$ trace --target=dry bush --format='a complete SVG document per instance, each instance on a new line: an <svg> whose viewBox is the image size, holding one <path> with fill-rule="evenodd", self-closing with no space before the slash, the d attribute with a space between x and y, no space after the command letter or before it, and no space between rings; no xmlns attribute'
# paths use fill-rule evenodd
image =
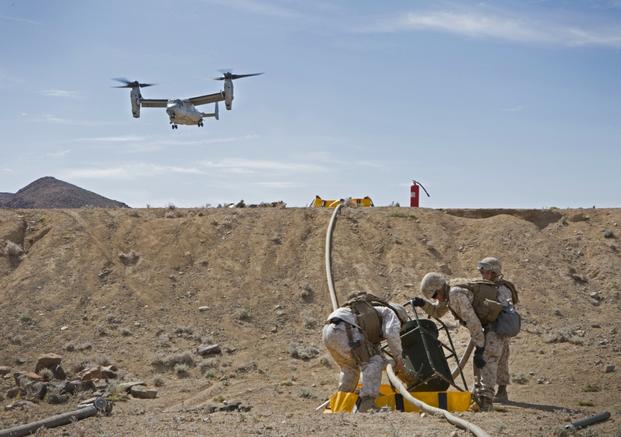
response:
<svg viewBox="0 0 621 437"><path fill-rule="evenodd" d="M189 370L189 366L185 364L177 363L179 364L175 364L174 369L175 373L178 378L186 378L190 376Z"/></svg>
<svg viewBox="0 0 621 437"><path fill-rule="evenodd" d="M202 374L206 374L209 370L217 369L220 365L220 363L219 359L215 358L206 358L208 359L203 359L199 365L199 368Z"/></svg>
<svg viewBox="0 0 621 437"><path fill-rule="evenodd" d="M25 253L24 252L23 248L19 245L9 240L6 243L4 250L5 255L12 258L21 256Z"/></svg>
<svg viewBox="0 0 621 437"><path fill-rule="evenodd" d="M45 382L50 381L54 378L54 374L52 370L47 368L42 368L44 369L39 370L38 375L42 377Z"/></svg>
<svg viewBox="0 0 621 437"><path fill-rule="evenodd" d="M193 334L194 332L192 328L188 326L177 326L175 329L174 333L179 337L187 338L188 339L192 339Z"/></svg>
<svg viewBox="0 0 621 437"><path fill-rule="evenodd" d="M195 363L193 354L189 351L181 352L164 356L159 356L154 359L151 364L157 371L161 371L170 370L174 369L177 364L183 364L189 367L194 367Z"/></svg>
<svg viewBox="0 0 621 437"><path fill-rule="evenodd" d="M235 313L235 317L239 320L249 322L252 318L252 316L249 310L245 308L241 308Z"/></svg>
<svg viewBox="0 0 621 437"><path fill-rule="evenodd" d="M102 366L109 366L112 362L112 361L109 356L103 355L98 355L93 361L99 365Z"/></svg>
<svg viewBox="0 0 621 437"><path fill-rule="evenodd" d="M319 354L319 350L315 347L311 345L304 345L300 343L291 343L289 346L289 353L291 357L298 359L305 360L309 360L315 357Z"/></svg>

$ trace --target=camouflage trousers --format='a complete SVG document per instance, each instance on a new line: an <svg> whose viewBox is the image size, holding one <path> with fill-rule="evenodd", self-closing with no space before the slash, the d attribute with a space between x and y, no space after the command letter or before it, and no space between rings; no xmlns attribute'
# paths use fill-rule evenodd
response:
<svg viewBox="0 0 621 437"><path fill-rule="evenodd" d="M504 378L508 378L508 352L509 338L500 336L493 331L488 331L485 335L485 348L483 356L486 364L483 368L479 369L474 365L474 374L475 378L474 393L477 396L493 399L495 386L498 380L499 374ZM503 363L506 367L499 371L505 349L506 349L506 364ZM506 382L506 380L501 380L501 382Z"/></svg>
<svg viewBox="0 0 621 437"><path fill-rule="evenodd" d="M378 397L383 370L387 363L382 356L378 354L371 357L367 362L360 365L357 364L351 349L344 322L337 324L326 324L323 329L323 341L326 348L334 360L340 368L338 391L349 392L354 392L357 387L361 372L362 374L362 387L358 396ZM356 329L354 329L354 340L358 340L362 339L362 334Z"/></svg>
<svg viewBox="0 0 621 437"><path fill-rule="evenodd" d="M508 337L504 343L503 348L498 365L496 381L497 385L510 385L509 365L510 347L510 340Z"/></svg>

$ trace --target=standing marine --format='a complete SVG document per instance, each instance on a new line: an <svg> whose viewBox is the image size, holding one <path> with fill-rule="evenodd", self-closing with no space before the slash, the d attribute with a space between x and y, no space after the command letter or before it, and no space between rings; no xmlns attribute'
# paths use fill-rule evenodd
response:
<svg viewBox="0 0 621 437"><path fill-rule="evenodd" d="M494 257L487 257L478 262L477 268L483 279L493 282L498 285L498 295L500 303L504 306L515 306L518 302L518 294L515 285L511 282L504 279L502 272L502 266L499 260ZM504 337L503 348L499 360L496 381L498 388L493 401L502 402L506 402L509 400L506 386L510 384L509 366L510 346L510 337Z"/></svg>
<svg viewBox="0 0 621 437"><path fill-rule="evenodd" d="M494 329L494 322L502 310L502 306L498 298L498 290L495 283L484 280L454 280L449 283L449 279L441 273L431 272L425 275L421 281L420 290L425 298L415 297L412 301L413 306L420 307L430 316L439 318L443 316L449 311L468 329L475 348L473 361L475 381L474 392L474 398L481 411L493 411L494 390L496 383L498 365L505 343L504 337L497 334Z"/></svg>

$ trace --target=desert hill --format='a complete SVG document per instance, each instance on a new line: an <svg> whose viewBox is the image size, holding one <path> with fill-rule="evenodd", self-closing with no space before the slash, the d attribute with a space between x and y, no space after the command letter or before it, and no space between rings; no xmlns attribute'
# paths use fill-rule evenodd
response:
<svg viewBox="0 0 621 437"><path fill-rule="evenodd" d="M42 435L224 435L449 435L456 429L440 419L400 413L328 416L313 411L336 387L338 371L322 349L320 330L331 309L324 269L324 237L332 210L304 208L218 209L114 209L0 210L0 317L3 323L0 339L0 363L14 371L32 371L40 354L53 352L61 355L65 372L76 375L88 365L113 363L124 381L141 380L158 390L157 399L131 399L116 402L112 416L89 419ZM345 209L337 219L333 245L333 272L340 299L353 289L365 289L402 303L418 293L418 284L427 271L440 271L459 277L475 276L476 261L491 254L503 260L505 276L519 287L524 330L512 342L510 397L514 402L493 413L466 413L462 415L495 436L549 436L571 420L605 410L612 412L612 419L577 435L619 435L621 407L621 258L619 245L621 209L469 210L443 210L396 208ZM4 411L15 402L4 394L15 385L11 372L0 383L0 429L72 408L88 393L71 396L63 406L44 402ZM446 320L459 351L466 346L468 334L449 316ZM213 407L235 399L252 408L249 412L213 412ZM203 358L195 352L200 345L218 345L222 353ZM465 371L471 384L471 365Z"/></svg>
<svg viewBox="0 0 621 437"><path fill-rule="evenodd" d="M40 178L21 189L16 194L8 193L0 193L0 208L74 208L89 207L112 208L129 208L124 203L109 199L92 192L52 177L47 176Z"/></svg>

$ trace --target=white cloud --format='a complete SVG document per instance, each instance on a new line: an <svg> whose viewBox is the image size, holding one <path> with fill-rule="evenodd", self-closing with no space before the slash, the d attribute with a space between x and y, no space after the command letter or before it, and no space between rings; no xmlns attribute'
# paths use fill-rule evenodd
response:
<svg viewBox="0 0 621 437"><path fill-rule="evenodd" d="M557 44L569 46L598 46L621 47L621 26L607 27L601 25L596 28L563 25L558 23L537 21L529 17L510 13L500 15L475 12L433 11L431 12L409 12L395 18L376 23L363 31L372 33L381 32L425 31L444 32L476 38L489 38L520 42Z"/></svg>
<svg viewBox="0 0 621 437"><path fill-rule="evenodd" d="M53 152L50 152L46 153L46 156L54 158L57 158L65 156L71 152L71 150L69 149L64 149L66 150L61 150Z"/></svg>
<svg viewBox="0 0 621 437"><path fill-rule="evenodd" d="M144 141L145 137L129 135L123 136L115 136L95 137L79 138L74 141L78 141L99 142L110 143L120 143L131 142Z"/></svg>
<svg viewBox="0 0 621 437"><path fill-rule="evenodd" d="M77 91L70 90L56 89L50 89L46 90L43 90L42 93L43 95L53 97L64 97L73 98L78 97L78 95Z"/></svg>
<svg viewBox="0 0 621 437"><path fill-rule="evenodd" d="M128 135L78 138L72 141L79 142L88 142L109 145L122 144L124 153L135 153L150 152L164 149L167 147L176 147L195 146L232 143L253 140L259 138L259 135L253 134L239 136L215 138L210 138L194 140L172 139L158 139L140 136Z"/></svg>
<svg viewBox="0 0 621 437"><path fill-rule="evenodd" d="M290 18L299 17L300 13L290 8L284 7L262 0L202 0L207 3L227 7L246 13L257 15L269 16L281 18Z"/></svg>
<svg viewBox="0 0 621 437"><path fill-rule="evenodd" d="M24 18L11 16L4 15L0 15L0 20L16 22L32 24L40 24L39 22L32 20Z"/></svg>
<svg viewBox="0 0 621 437"><path fill-rule="evenodd" d="M14 171L13 169L5 167L6 168L0 168L0 172L5 173L13 173Z"/></svg>
<svg viewBox="0 0 621 437"><path fill-rule="evenodd" d="M50 123L67 125L78 126L106 126L124 124L119 122L94 121L88 120L79 120L69 119L57 116L53 114L44 114L41 116L33 117L32 121L36 122L45 123Z"/></svg>
<svg viewBox="0 0 621 437"><path fill-rule="evenodd" d="M217 161L204 161L200 164L207 168L221 169L232 172L241 173L252 173L262 171L305 172L319 172L324 171L324 167L315 164L288 162L284 161L258 160L253 160L234 158Z"/></svg>
<svg viewBox="0 0 621 437"><path fill-rule="evenodd" d="M305 185L288 181L267 181L263 182L259 182L255 185L263 186L263 187L279 189L298 188L304 187Z"/></svg>
<svg viewBox="0 0 621 437"><path fill-rule="evenodd" d="M205 174L203 171L195 167L166 166L148 163L135 163L137 164L123 165L104 168L98 167L66 169L62 173L64 177L78 179L134 179L140 177L146 177L159 176L167 174Z"/></svg>

